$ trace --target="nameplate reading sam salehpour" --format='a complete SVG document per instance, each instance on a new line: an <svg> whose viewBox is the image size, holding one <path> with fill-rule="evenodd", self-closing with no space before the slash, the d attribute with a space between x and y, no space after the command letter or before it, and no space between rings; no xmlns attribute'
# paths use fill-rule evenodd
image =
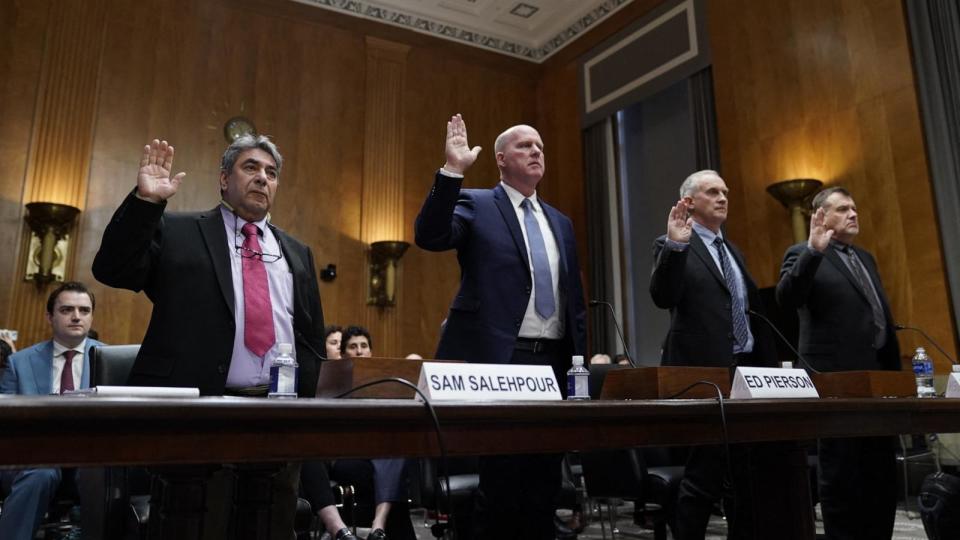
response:
<svg viewBox="0 0 960 540"><path fill-rule="evenodd" d="M548 366L501 364L476 364L423 362L417 387L432 401L441 400L474 401L535 400L547 401L562 399L557 382L552 369Z"/></svg>
<svg viewBox="0 0 960 540"><path fill-rule="evenodd" d="M765 368L757 367L737 367L730 396L731 399L783 398L818 398L819 395L811 379L805 370L799 369Z"/></svg>

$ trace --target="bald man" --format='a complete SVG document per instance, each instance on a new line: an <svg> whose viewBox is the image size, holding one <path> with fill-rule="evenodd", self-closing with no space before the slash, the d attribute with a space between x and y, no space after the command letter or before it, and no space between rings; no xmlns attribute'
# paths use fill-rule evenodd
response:
<svg viewBox="0 0 960 540"><path fill-rule="evenodd" d="M559 380L570 366L572 355L585 353L585 306L571 220L539 198L536 191L545 171L543 140L535 128L522 124L507 129L495 140L494 151L501 181L492 189L461 189L464 175L482 149L468 146L466 124L458 113L447 124L445 161L415 223L416 245L431 251L456 250L461 270L461 283L442 330L436 357L486 363L549 365ZM480 463L480 489L476 519L478 539L507 539L514 538L555 540L554 516L561 483L559 455L481 457Z"/></svg>

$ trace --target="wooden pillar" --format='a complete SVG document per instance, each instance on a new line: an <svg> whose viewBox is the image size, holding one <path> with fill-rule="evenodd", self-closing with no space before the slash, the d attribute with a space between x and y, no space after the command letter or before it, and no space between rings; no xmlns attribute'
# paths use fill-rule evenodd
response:
<svg viewBox="0 0 960 540"><path fill-rule="evenodd" d="M86 196L98 90L99 69L105 29L106 0L71 0L59 2L51 2L23 192L20 207L31 202L56 202L84 209ZM23 347L50 337L50 330L44 316L46 297L56 284L38 288L34 282L24 280L30 235L29 227L23 226L17 254L18 264L11 283L11 301L7 308L7 319L11 328L19 330L18 346ZM79 227L75 225L70 234L70 247L67 258L67 279L74 275L74 255Z"/></svg>
<svg viewBox="0 0 960 540"><path fill-rule="evenodd" d="M368 247L371 242L387 240L409 240L405 232L411 227L404 222L403 207L404 96L406 63L409 46L367 36L365 118L362 201L361 206L361 239ZM401 348L399 312L396 307L382 308L369 305L364 314L366 327L370 330L374 343L375 356L403 357L406 353ZM398 286L396 297L397 304L403 303L404 291ZM401 260L396 283L401 283L403 264ZM369 278L368 269L364 285L364 299Z"/></svg>

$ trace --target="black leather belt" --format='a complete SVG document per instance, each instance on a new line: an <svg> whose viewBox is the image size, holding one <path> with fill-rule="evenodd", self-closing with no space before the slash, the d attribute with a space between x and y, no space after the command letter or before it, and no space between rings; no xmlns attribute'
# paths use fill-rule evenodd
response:
<svg viewBox="0 0 960 540"><path fill-rule="evenodd" d="M559 349L561 344L561 340L541 339L537 339L518 337L514 349L519 350L532 352L535 354L555 351Z"/></svg>

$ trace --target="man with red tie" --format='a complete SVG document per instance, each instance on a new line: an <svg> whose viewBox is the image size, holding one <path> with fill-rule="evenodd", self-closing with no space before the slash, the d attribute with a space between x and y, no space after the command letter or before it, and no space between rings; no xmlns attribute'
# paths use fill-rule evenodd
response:
<svg viewBox="0 0 960 540"><path fill-rule="evenodd" d="M81 282L64 282L47 297L46 316L52 330L52 339L33 345L10 356L8 365L0 379L0 392L5 394L36 395L60 394L64 392L89 387L89 364L90 348L103 344L86 336L92 323L95 303L94 297ZM8 470L0 472L0 494L6 494L0 521L0 538L7 540L32 539L60 483L62 472L60 468L40 468L42 469Z"/></svg>
<svg viewBox="0 0 960 540"><path fill-rule="evenodd" d="M220 205L206 212L184 213L164 212L167 200L176 193L186 173L171 174L175 147L156 139L143 148L136 188L125 198L107 226L92 268L95 278L110 286L145 292L153 303L153 313L129 379L130 385L199 387L201 395L267 396L271 362L279 353L279 344L293 344L299 368L298 395L314 396L324 333L323 314L311 249L271 223L269 214L278 188L283 160L276 146L265 136L244 135L235 140L222 154L219 177ZM271 538L290 539L297 496L299 465L292 463L275 476L271 520ZM318 513L337 540L352 537L338 516L331 497Z"/></svg>

